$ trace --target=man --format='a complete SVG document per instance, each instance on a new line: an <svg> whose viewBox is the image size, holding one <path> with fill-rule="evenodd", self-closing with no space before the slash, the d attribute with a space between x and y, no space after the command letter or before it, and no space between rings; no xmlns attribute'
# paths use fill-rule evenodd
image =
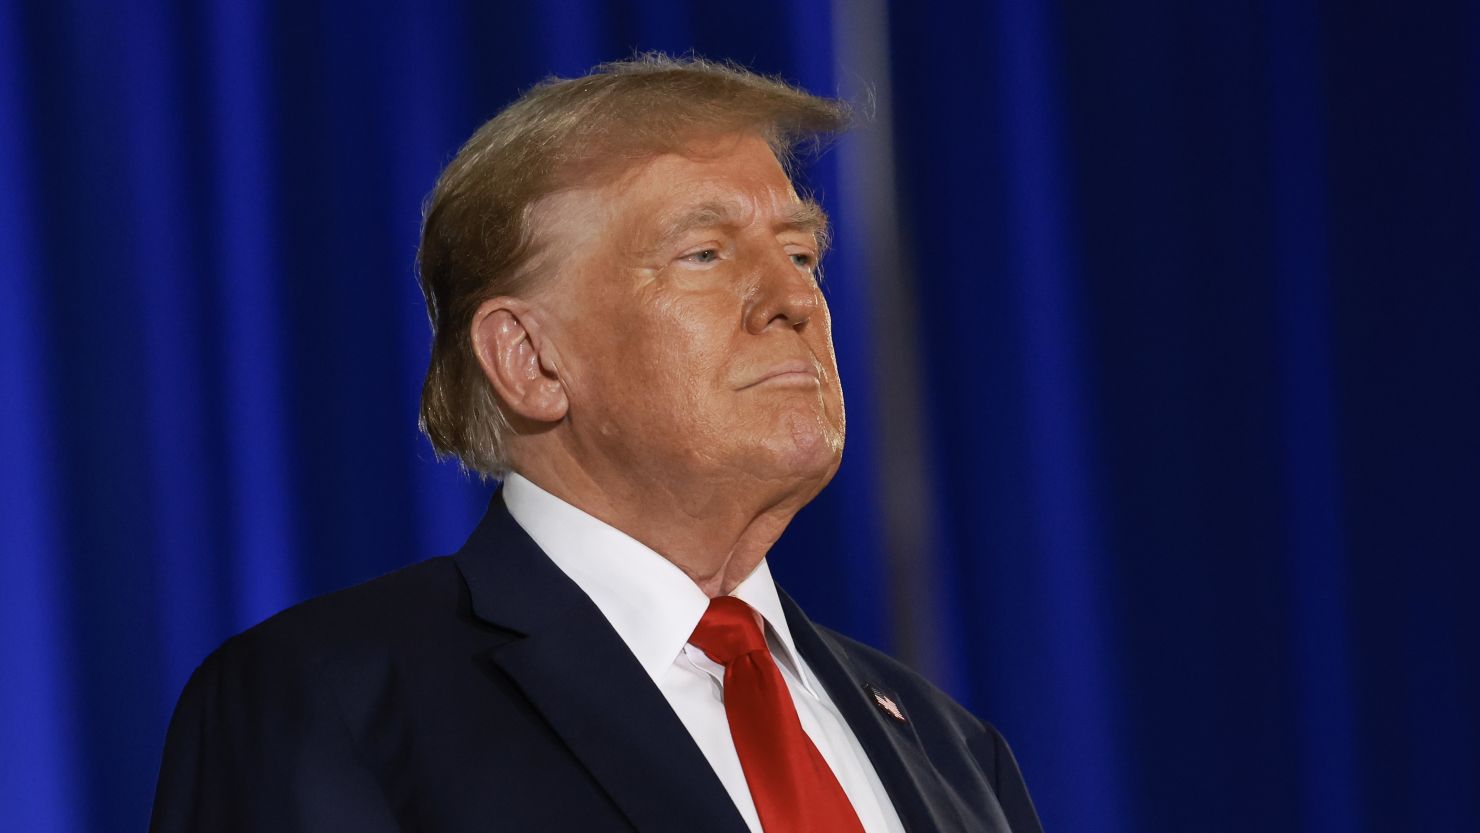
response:
<svg viewBox="0 0 1480 833"><path fill-rule="evenodd" d="M842 129L844 107L770 80L706 62L643 58L537 87L479 130L444 172L429 202L419 266L435 335L422 423L437 448L504 485L463 550L296 607L228 641L193 675L170 726L153 830L558 831L1039 831L1016 764L1000 736L900 664L812 623L773 585L764 556L792 518L835 474L844 442L844 411L817 269L827 232L821 208L797 195L782 164L798 142Z"/></svg>

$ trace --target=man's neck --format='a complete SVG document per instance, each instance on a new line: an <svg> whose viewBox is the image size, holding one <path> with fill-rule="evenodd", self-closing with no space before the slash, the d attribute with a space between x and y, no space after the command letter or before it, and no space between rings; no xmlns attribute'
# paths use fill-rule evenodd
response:
<svg viewBox="0 0 1480 833"><path fill-rule="evenodd" d="M716 479L700 484L651 479L645 483L631 479L603 478L600 483L581 467L531 464L519 467L521 475L546 491L636 539L676 565L710 597L728 594L756 568L810 495L785 494L768 495L751 485Z"/></svg>

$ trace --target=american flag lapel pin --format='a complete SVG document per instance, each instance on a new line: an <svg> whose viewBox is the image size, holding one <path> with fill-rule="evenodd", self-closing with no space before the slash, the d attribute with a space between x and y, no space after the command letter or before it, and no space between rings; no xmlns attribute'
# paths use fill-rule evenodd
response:
<svg viewBox="0 0 1480 833"><path fill-rule="evenodd" d="M872 698L876 706L883 712L899 722L906 723L907 719L894 699L872 684L866 684L865 688Z"/></svg>

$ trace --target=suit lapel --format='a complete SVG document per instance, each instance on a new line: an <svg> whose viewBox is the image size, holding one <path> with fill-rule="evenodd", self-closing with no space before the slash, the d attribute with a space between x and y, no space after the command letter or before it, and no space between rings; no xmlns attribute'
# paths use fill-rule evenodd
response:
<svg viewBox="0 0 1480 833"><path fill-rule="evenodd" d="M878 686L881 681L865 679L842 652L828 642L789 596L781 592L781 599L794 639L812 671L817 675L872 763L907 831L1008 833L1009 827L997 808L966 808L931 763L911 723L898 721L880 708L866 685ZM975 818L987 811L989 827L982 828ZM898 703L908 717L910 703Z"/></svg>
<svg viewBox="0 0 1480 833"><path fill-rule="evenodd" d="M519 688L637 829L646 833L688 833L695 830L746 833L746 827L727 792L671 707L593 602L547 558L508 513L500 496L496 494L482 523L455 558L469 585L473 612L478 618L519 635L484 654L484 659L501 669Z"/></svg>

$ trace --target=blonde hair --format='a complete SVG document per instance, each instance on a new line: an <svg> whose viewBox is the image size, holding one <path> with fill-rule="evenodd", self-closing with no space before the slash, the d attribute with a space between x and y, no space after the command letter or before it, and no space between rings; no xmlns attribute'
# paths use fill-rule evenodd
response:
<svg viewBox="0 0 1480 833"><path fill-rule="evenodd" d="M441 174L425 206L417 269L433 333L430 364L422 391L419 425L439 455L456 457L465 469L486 477L508 471L504 437L510 425L475 356L470 333L474 313L488 298L525 292L538 275L531 265L539 244L530 222L531 209L540 199L565 188L598 183L644 159L681 149L696 140L739 133L759 134L788 167L804 142L817 143L847 127L848 106L730 64L652 54L598 66L585 77L542 81L476 131Z"/></svg>

